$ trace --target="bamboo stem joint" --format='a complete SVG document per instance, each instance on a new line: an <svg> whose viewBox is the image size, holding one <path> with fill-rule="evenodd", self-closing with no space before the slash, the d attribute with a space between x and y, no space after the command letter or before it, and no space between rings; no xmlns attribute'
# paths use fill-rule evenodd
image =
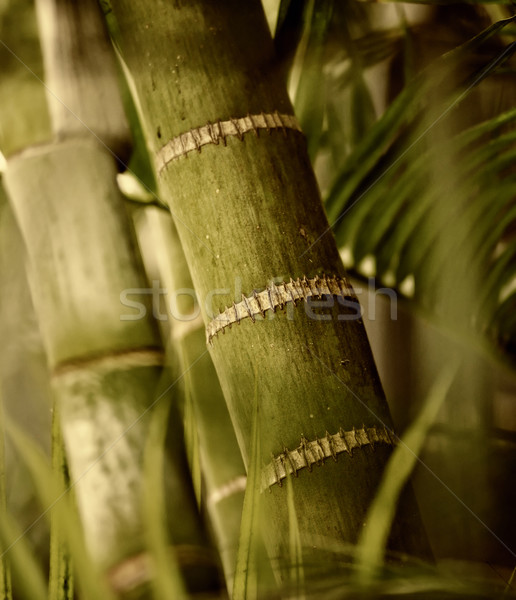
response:
<svg viewBox="0 0 516 600"><path fill-rule="evenodd" d="M396 445L396 436L386 427L363 427L359 429L354 428L350 431L341 430L333 435L327 432L324 438L309 441L302 435L300 445L295 449L291 451L286 448L279 456L273 457L270 463L263 468L261 478L261 492L275 484L282 488L282 481L289 475L297 476L299 470L306 468L311 471L314 464L321 466L328 457L336 461L339 454L346 452L352 457L354 449L369 446L373 451L376 443L382 443L392 446Z"/></svg>
<svg viewBox="0 0 516 600"><path fill-rule="evenodd" d="M234 304L229 308L227 308L209 322L206 329L207 343L212 344L212 338L220 332L225 333L225 328L230 326L235 322L239 324L242 319L249 317L254 322L256 316L265 317L266 311L271 310L275 313L276 307L282 309L288 302L296 305L299 300L307 301L312 298L320 298L324 295L342 298L354 299L355 295L351 286L346 279L334 276L330 277L324 275L320 277L316 277L309 279L305 277L276 284L272 282L261 292L254 291L252 295L247 297L243 293L241 302Z"/></svg>
<svg viewBox="0 0 516 600"><path fill-rule="evenodd" d="M226 136L234 136L242 140L244 134L253 131L258 137L260 129L264 129L269 133L274 129L282 129L284 133L288 129L301 132L301 128L296 118L292 115L280 114L276 112L269 114L248 115L241 118L232 118L228 120L211 123L192 129L169 140L156 154L157 168L159 173L172 161L181 157L194 150L201 151L202 146L213 144L218 145L221 139L226 146Z"/></svg>

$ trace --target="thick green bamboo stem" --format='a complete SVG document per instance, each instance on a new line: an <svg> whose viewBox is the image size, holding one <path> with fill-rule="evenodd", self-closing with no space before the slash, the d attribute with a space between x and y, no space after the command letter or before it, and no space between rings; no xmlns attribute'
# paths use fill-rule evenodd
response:
<svg viewBox="0 0 516 600"><path fill-rule="evenodd" d="M169 4L116 0L111 3L119 25L121 48L137 87L150 146L154 152L162 199L170 203L203 312L211 351L245 460L248 464L252 419L252 402L257 371L262 440L264 527L271 556L280 563L288 556L289 523L286 493L276 466L281 464L285 473L295 473L293 493L301 542L306 558L327 561L324 550L342 542L355 542L392 446L391 420L361 321L322 207L305 146L282 81L275 75L273 47L259 1L246 3L245 11L235 0L215 4L204 1ZM416 554L426 554L427 548L414 503L408 498L393 527L390 547ZM326 308L313 306L322 294Z"/></svg>
<svg viewBox="0 0 516 600"><path fill-rule="evenodd" d="M169 214L159 209L149 208L146 212L156 251L159 268L163 278L166 304L169 310L167 315L171 323L172 340L181 358L181 370L187 372L185 385L193 400L194 418L199 440L201 466L205 492L205 503L213 528L216 543L221 557L228 589L232 589L239 535L241 514L246 480L245 470L228 411L212 361L206 350L203 322L195 303L193 285L174 223Z"/></svg>

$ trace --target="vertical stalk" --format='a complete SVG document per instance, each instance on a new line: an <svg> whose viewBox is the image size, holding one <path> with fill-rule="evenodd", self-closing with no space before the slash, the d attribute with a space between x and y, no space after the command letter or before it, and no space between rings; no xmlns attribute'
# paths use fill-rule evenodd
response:
<svg viewBox="0 0 516 600"><path fill-rule="evenodd" d="M167 293L166 298L170 310L172 342L180 357L181 371L187 371L185 385L191 397L200 451L200 459L205 495L204 501L213 529L215 539L222 561L228 590L232 589L240 527L240 522L246 479L245 470L228 411L212 361L206 350L204 328L198 305L194 298L193 284L175 226L169 214L162 210L149 208L146 213L156 250L156 255Z"/></svg>
<svg viewBox="0 0 516 600"><path fill-rule="evenodd" d="M135 83L144 119L148 143L153 152L162 197L171 208L202 309L209 347L233 421L244 460L248 464L253 418L252 403L255 368L260 376L260 413L263 422L261 448L263 506L266 514L262 522L270 554L285 581L292 568L288 561L289 535L288 500L282 483L289 474L294 474L294 499L304 559L324 570L330 568L335 549L356 541L393 445L391 420L352 289L347 281L322 205L302 134L293 113L282 78L276 73L273 45L259 1L247 2L245 11L233 0L213 4L202 0L170 4L114 0L110 3L118 23L118 42ZM408 493L391 530L390 549L427 556L428 550L414 502Z"/></svg>
<svg viewBox="0 0 516 600"><path fill-rule="evenodd" d="M1 393L0 395L0 511L5 514L6 508L6 495L5 472L5 439L3 421L3 401ZM3 541L0 545L1 558L0 559L0 600L12 600L12 589L10 568L7 555L5 553Z"/></svg>

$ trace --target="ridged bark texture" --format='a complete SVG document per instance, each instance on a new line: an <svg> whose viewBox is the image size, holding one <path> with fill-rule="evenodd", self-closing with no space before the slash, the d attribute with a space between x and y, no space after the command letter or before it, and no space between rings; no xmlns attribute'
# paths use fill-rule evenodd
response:
<svg viewBox="0 0 516 600"><path fill-rule="evenodd" d="M121 50L136 84L150 144L155 154L162 199L170 204L207 325L223 310L275 282L318 277L346 277L325 216L303 137L290 117L292 110L283 81L275 74L273 46L259 1L247 2L244 10L238 1L141 2L137 4L119 0L111 2L119 25ZM311 442L340 431L392 425L364 329L349 294L333 296L334 308L315 308L309 301L319 299L316 292L306 300L288 303L227 328L212 340L211 351L245 461L248 465L256 372L262 453L258 460L265 465L286 450L296 450L303 438ZM303 553L312 562L337 542L355 542L392 447L380 442L372 452L370 445L319 461L319 466L298 470L293 492ZM289 521L285 489L276 484L261 497L265 513L263 524L270 554L280 565L288 559ZM410 500L394 525L391 548L424 555L426 547L415 505ZM163 147L175 148L185 133L210 125L213 141L205 145L195 132L200 148L172 158L163 168ZM276 126L247 128L246 123L258 123L261 114L264 120L276 118ZM219 126L218 122L233 122L233 132Z"/></svg>

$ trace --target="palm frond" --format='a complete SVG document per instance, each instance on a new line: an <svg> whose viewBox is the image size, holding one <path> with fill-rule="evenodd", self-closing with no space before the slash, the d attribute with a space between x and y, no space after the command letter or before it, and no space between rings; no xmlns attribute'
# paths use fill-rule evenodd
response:
<svg viewBox="0 0 516 600"><path fill-rule="evenodd" d="M333 105L325 122L326 130L318 134L315 153L341 152L324 172L322 186L329 189L326 200L327 212L339 245L344 248L348 268L363 277L373 274L378 281L402 291L407 278L414 282L410 292L418 308L468 336L474 331L480 344L487 336L498 353L513 360L516 331L511 309L516 305L515 267L516 253L513 236L516 225L515 190L516 112L505 99L495 99L500 106L485 113L479 103L486 100L484 80L501 79L514 69L510 60L516 49L515 42L507 44L507 32L514 22L513 17L492 24L471 39L438 58L409 81L376 122L373 114L366 115L359 136L352 136L345 130L344 111ZM346 93L354 85L354 95L360 89L344 71L337 80ZM346 136L352 152L342 158L342 140ZM348 52L356 70L363 74L364 64ZM401 40L402 27L399 38L392 31L384 39ZM508 83L508 95L516 98L516 89ZM368 99L358 95L357 104L364 106ZM307 127L310 147L312 130ZM343 39L349 39L348 32L342 31ZM354 115L353 123L360 123L360 118Z"/></svg>

